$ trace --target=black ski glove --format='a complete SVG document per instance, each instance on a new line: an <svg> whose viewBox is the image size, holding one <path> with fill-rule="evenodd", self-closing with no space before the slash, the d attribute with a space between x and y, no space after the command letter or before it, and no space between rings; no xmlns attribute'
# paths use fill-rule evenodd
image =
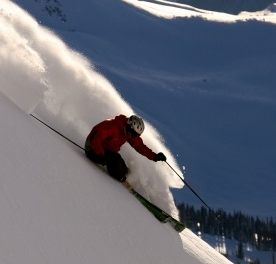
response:
<svg viewBox="0 0 276 264"><path fill-rule="evenodd" d="M166 161L166 157L162 152L158 152L160 153L156 154L153 160L156 162L159 161Z"/></svg>
<svg viewBox="0 0 276 264"><path fill-rule="evenodd" d="M96 159L96 162L99 164L103 165L103 166L107 164L107 159L105 155L98 155Z"/></svg>

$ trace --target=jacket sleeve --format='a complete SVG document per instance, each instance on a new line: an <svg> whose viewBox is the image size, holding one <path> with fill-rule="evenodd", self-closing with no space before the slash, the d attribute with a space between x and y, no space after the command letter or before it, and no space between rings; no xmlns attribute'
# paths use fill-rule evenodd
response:
<svg viewBox="0 0 276 264"><path fill-rule="evenodd" d="M156 154L155 152L154 152L148 147L144 144L142 138L140 137L136 137L128 140L128 142L137 152L151 160L153 160Z"/></svg>

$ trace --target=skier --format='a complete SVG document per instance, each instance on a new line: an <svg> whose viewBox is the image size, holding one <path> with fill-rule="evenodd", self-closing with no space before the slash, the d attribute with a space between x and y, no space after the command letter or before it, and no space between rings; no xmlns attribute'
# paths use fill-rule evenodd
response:
<svg viewBox="0 0 276 264"><path fill-rule="evenodd" d="M127 141L137 152L151 160L156 161L166 161L166 157L162 152L156 153L154 152L144 144L142 138L140 137L144 130L144 122L140 117L133 115L128 118L124 115L119 115L113 119L105 120L93 127L86 140L85 145L85 152L87 157L95 163L107 166L107 170L110 175L111 176L121 182L125 182L129 170L119 152L121 146Z"/></svg>

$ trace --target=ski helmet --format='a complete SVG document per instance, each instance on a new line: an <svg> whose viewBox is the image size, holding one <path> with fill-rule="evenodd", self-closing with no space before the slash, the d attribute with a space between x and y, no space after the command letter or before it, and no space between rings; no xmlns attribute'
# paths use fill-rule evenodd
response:
<svg viewBox="0 0 276 264"><path fill-rule="evenodd" d="M140 135L143 133L145 127L142 118L139 117L135 115L133 115L129 117L127 123L130 127L133 130Z"/></svg>

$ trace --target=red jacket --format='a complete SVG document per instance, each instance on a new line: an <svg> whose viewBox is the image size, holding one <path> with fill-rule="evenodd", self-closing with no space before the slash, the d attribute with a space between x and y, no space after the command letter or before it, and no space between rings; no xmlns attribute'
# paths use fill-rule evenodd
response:
<svg viewBox="0 0 276 264"><path fill-rule="evenodd" d="M127 133L125 131L125 126L127 122L128 118L123 115L118 115L114 119L106 120L100 123L93 128L88 136L86 140L86 150L92 150L95 154L100 155L105 153L105 151L115 152L119 152L122 145L127 142L138 152L149 159L153 160L156 154L149 148L145 145L140 137L132 137Z"/></svg>

